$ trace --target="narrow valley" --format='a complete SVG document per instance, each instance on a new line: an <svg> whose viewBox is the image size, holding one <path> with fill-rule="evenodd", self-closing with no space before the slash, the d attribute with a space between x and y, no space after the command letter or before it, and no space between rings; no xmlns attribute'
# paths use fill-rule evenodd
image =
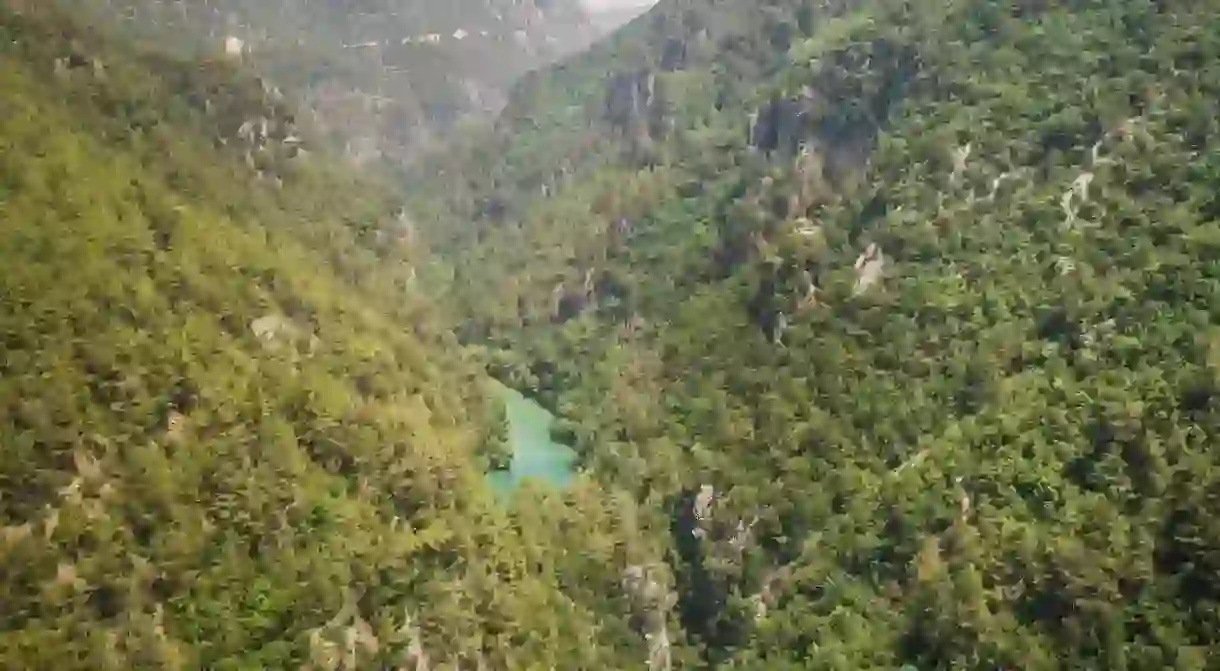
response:
<svg viewBox="0 0 1220 671"><path fill-rule="evenodd" d="M2 669L619 670L1212 669L1220 651L1220 197L1220 3L1216 0L659 0L654 4L529 0L0 0L0 653Z"/></svg>

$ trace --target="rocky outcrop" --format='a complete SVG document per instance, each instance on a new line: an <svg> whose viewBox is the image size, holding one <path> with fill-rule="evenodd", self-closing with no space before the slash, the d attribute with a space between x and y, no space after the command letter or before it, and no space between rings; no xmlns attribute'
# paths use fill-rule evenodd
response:
<svg viewBox="0 0 1220 671"><path fill-rule="evenodd" d="M751 115L751 125L749 129L750 146L768 152L778 152L789 155L797 154L804 143L813 139L813 128L811 124L810 101L806 98L791 98L775 96L769 103Z"/></svg>
<svg viewBox="0 0 1220 671"><path fill-rule="evenodd" d="M870 243L866 249L857 259L854 265L854 269L856 273L856 280L853 290L853 296L862 294L877 283L882 278L886 262L885 257L880 248L874 243Z"/></svg>
<svg viewBox="0 0 1220 671"><path fill-rule="evenodd" d="M664 44L660 61L660 66L661 70L668 72L678 71L684 68L686 64L688 55L687 42L681 38L672 36L667 38Z"/></svg>
<svg viewBox="0 0 1220 671"><path fill-rule="evenodd" d="M250 330L266 351L273 353L289 352L294 356L313 356L321 345L320 339L310 331L284 316L272 314L253 320L250 325Z"/></svg>
<svg viewBox="0 0 1220 671"><path fill-rule="evenodd" d="M660 568L640 565L630 565L623 572L622 586L632 605L633 613L639 624L640 633L647 643L648 651L647 668L651 671L671 671L673 664L667 622L668 612L675 600L673 595L665 586L663 580L664 573Z"/></svg>
<svg viewBox="0 0 1220 671"><path fill-rule="evenodd" d="M710 520L712 506L714 502L715 492L714 487L709 484L703 484L695 499L692 511L697 524L698 525L693 533L697 538L703 538L706 534L706 530L703 525L706 521Z"/></svg>
<svg viewBox="0 0 1220 671"><path fill-rule="evenodd" d="M363 667L370 657L377 654L380 644L370 624L361 617L355 606L355 600L349 596L340 611L327 623L310 631L309 642L311 669L318 671L353 671Z"/></svg>
<svg viewBox="0 0 1220 671"><path fill-rule="evenodd" d="M656 76L650 69L645 68L634 72L618 73L612 76L607 83L606 99L604 113L606 119L612 127L624 134L628 134L645 125L649 117L654 100Z"/></svg>

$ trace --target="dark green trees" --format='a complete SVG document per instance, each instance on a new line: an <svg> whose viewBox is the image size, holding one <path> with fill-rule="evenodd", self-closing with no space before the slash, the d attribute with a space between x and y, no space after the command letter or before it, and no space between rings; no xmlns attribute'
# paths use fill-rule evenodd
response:
<svg viewBox="0 0 1220 671"><path fill-rule="evenodd" d="M674 523L668 541L688 640L708 663L751 668L1199 668L1217 645L1209 578L1216 544L1203 517L1215 476L1212 254L1215 63L1220 47L1215 3L1004 3L981 0L960 3L880 2L841 6L778 2L749 8L662 6L599 52L531 83L548 94L502 125L518 133L498 160L464 167L476 200L485 179L494 183L509 215L460 227L439 216L431 234L450 263L472 271L454 285L458 314L487 316L487 343L534 377L570 425L582 427L587 464L599 481L671 516L704 484L715 484L714 526L698 541ZM601 106L605 86L664 61L672 131L642 167ZM586 311L559 326L539 317L553 277L575 278L589 269L631 289L635 314L628 329L610 292L596 291ZM510 178L547 161L568 143L586 143L562 190L539 197ZM517 310L492 303L478 287L514 286ZM625 243L604 235L631 208ZM671 39L690 27L685 60Z"/></svg>

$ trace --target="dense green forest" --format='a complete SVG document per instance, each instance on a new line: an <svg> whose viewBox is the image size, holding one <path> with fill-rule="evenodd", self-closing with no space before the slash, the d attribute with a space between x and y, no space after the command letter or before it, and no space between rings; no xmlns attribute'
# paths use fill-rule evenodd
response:
<svg viewBox="0 0 1220 671"><path fill-rule="evenodd" d="M522 78L496 125L451 139L451 150L415 167L404 185L340 169L307 109L234 60L201 59L117 39L37 0L0 0L0 603L0 667L19 669L177 668L442 669L1214 669L1220 653L1220 459L1217 455L1220 275L1220 3L1213 0L764 0L667 0L587 52ZM488 399L489 374L548 405L560 418L555 434L577 450L581 473L565 491L527 487L500 500L484 476L505 458L503 412Z"/></svg>
<svg viewBox="0 0 1220 671"><path fill-rule="evenodd" d="M430 166L415 204L436 260L421 277L442 298L463 341L484 347L490 371L554 407L588 475L673 520L669 546L681 630L704 664L727 668L1214 669L1220 656L1220 455L1216 451L1220 199L1220 3L1160 1L911 0L720 2L665 2L590 52L523 80L497 127Z"/></svg>
<svg viewBox="0 0 1220 671"><path fill-rule="evenodd" d="M286 149L288 133L308 134L256 79L229 64L188 61L115 43L41 2L6 0L0 8L0 450L0 667L8 669L602 669L639 667L649 653L632 620L643 608L622 581L641 572L655 585L664 545L633 506L579 480L564 495L519 493L509 506L493 498L483 474L500 447L480 364L456 344L413 278L416 264L392 190L333 168L323 152L304 156ZM270 126L252 141L242 119Z"/></svg>

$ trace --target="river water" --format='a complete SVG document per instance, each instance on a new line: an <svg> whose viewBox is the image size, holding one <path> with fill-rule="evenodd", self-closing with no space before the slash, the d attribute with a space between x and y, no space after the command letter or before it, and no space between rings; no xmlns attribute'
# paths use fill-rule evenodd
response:
<svg viewBox="0 0 1220 671"><path fill-rule="evenodd" d="M508 427L508 442L512 452L511 468L505 471L495 471L488 475L490 486L498 493L507 493L519 486L526 478L561 488L567 485L574 476L575 452L568 446L553 441L550 434L550 427L554 420L552 413L515 390L496 382L492 388L493 395L505 404Z"/></svg>

